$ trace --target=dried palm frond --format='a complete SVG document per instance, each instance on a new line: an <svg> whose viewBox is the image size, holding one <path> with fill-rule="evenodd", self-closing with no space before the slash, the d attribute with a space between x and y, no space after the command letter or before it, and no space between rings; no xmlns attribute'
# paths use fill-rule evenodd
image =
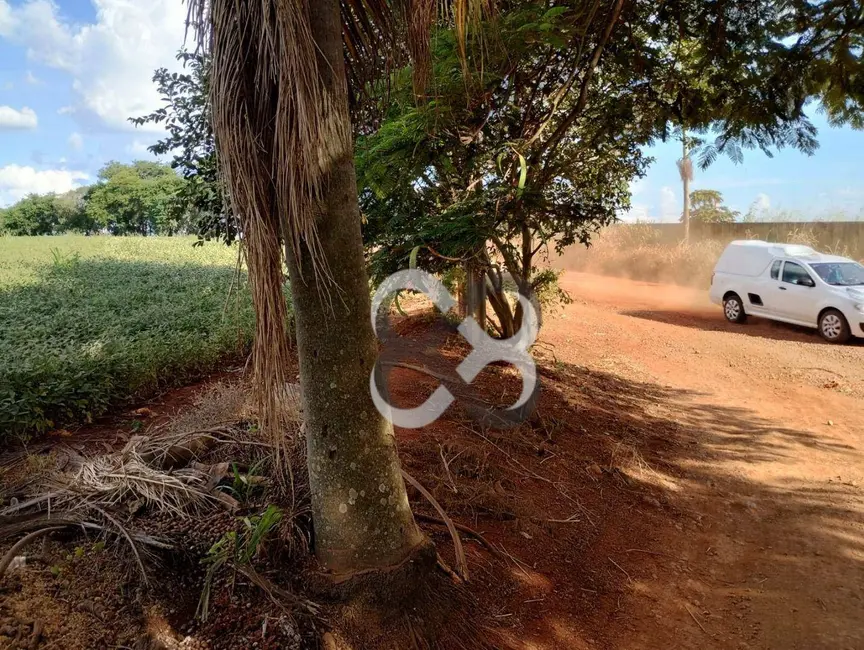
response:
<svg viewBox="0 0 864 650"><path fill-rule="evenodd" d="M689 156L686 158L682 158L677 161L677 165L680 177L682 181L686 180L691 181L693 180L693 167L692 160Z"/></svg>
<svg viewBox="0 0 864 650"><path fill-rule="evenodd" d="M190 468L169 472L156 469L145 462L138 454L128 452L122 455L117 454L97 457L85 461L73 472L56 475L50 479L50 487L56 495L53 501L54 507L64 509L114 508L126 503L135 502L161 510L167 510L179 516L214 505L216 501L208 485L210 478L205 472Z"/></svg>

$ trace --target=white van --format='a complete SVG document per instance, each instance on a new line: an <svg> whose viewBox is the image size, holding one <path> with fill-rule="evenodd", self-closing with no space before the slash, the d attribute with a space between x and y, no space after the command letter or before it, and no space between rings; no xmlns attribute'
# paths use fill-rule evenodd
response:
<svg viewBox="0 0 864 650"><path fill-rule="evenodd" d="M833 343L844 343L854 336L864 338L864 266L848 258L821 254L806 246L755 241L735 241L727 246L716 265L709 295L713 303L723 306L726 318L731 322L742 323L751 315L818 329L824 339Z"/></svg>

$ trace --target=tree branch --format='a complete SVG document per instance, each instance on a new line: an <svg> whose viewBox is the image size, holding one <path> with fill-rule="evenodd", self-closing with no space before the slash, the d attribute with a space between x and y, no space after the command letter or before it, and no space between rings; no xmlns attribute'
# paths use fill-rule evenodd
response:
<svg viewBox="0 0 864 650"><path fill-rule="evenodd" d="M616 0L606 26L599 41L594 49L587 69L583 77L577 102L570 112L559 125L544 147L538 150L532 160L535 164L544 151L553 153L573 123L582 112L587 104L589 87L606 46L622 12L624 0Z"/></svg>

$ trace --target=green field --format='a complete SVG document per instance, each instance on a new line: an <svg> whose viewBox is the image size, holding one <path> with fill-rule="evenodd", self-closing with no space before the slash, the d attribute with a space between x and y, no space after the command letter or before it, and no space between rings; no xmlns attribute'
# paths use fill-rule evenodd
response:
<svg viewBox="0 0 864 650"><path fill-rule="evenodd" d="M222 361L245 353L251 339L254 318L244 276L236 277L237 250L215 242L193 248L194 238L48 236L44 237L0 237L0 437L29 434L88 420L105 412L111 404L151 394L159 389L191 380L213 369Z"/></svg>

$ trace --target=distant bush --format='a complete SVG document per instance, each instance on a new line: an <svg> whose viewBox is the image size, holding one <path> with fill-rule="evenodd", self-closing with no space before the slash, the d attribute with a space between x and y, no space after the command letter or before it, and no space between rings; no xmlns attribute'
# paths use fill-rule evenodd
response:
<svg viewBox="0 0 864 650"><path fill-rule="evenodd" d="M0 435L22 435L91 419L105 412L112 402L140 396L201 376L217 367L226 357L245 355L253 332L254 315L244 279L235 277L236 250L216 244L193 248L193 238L114 238L102 237L8 238L0 239ZM229 288L234 286L234 295L229 298Z"/></svg>

